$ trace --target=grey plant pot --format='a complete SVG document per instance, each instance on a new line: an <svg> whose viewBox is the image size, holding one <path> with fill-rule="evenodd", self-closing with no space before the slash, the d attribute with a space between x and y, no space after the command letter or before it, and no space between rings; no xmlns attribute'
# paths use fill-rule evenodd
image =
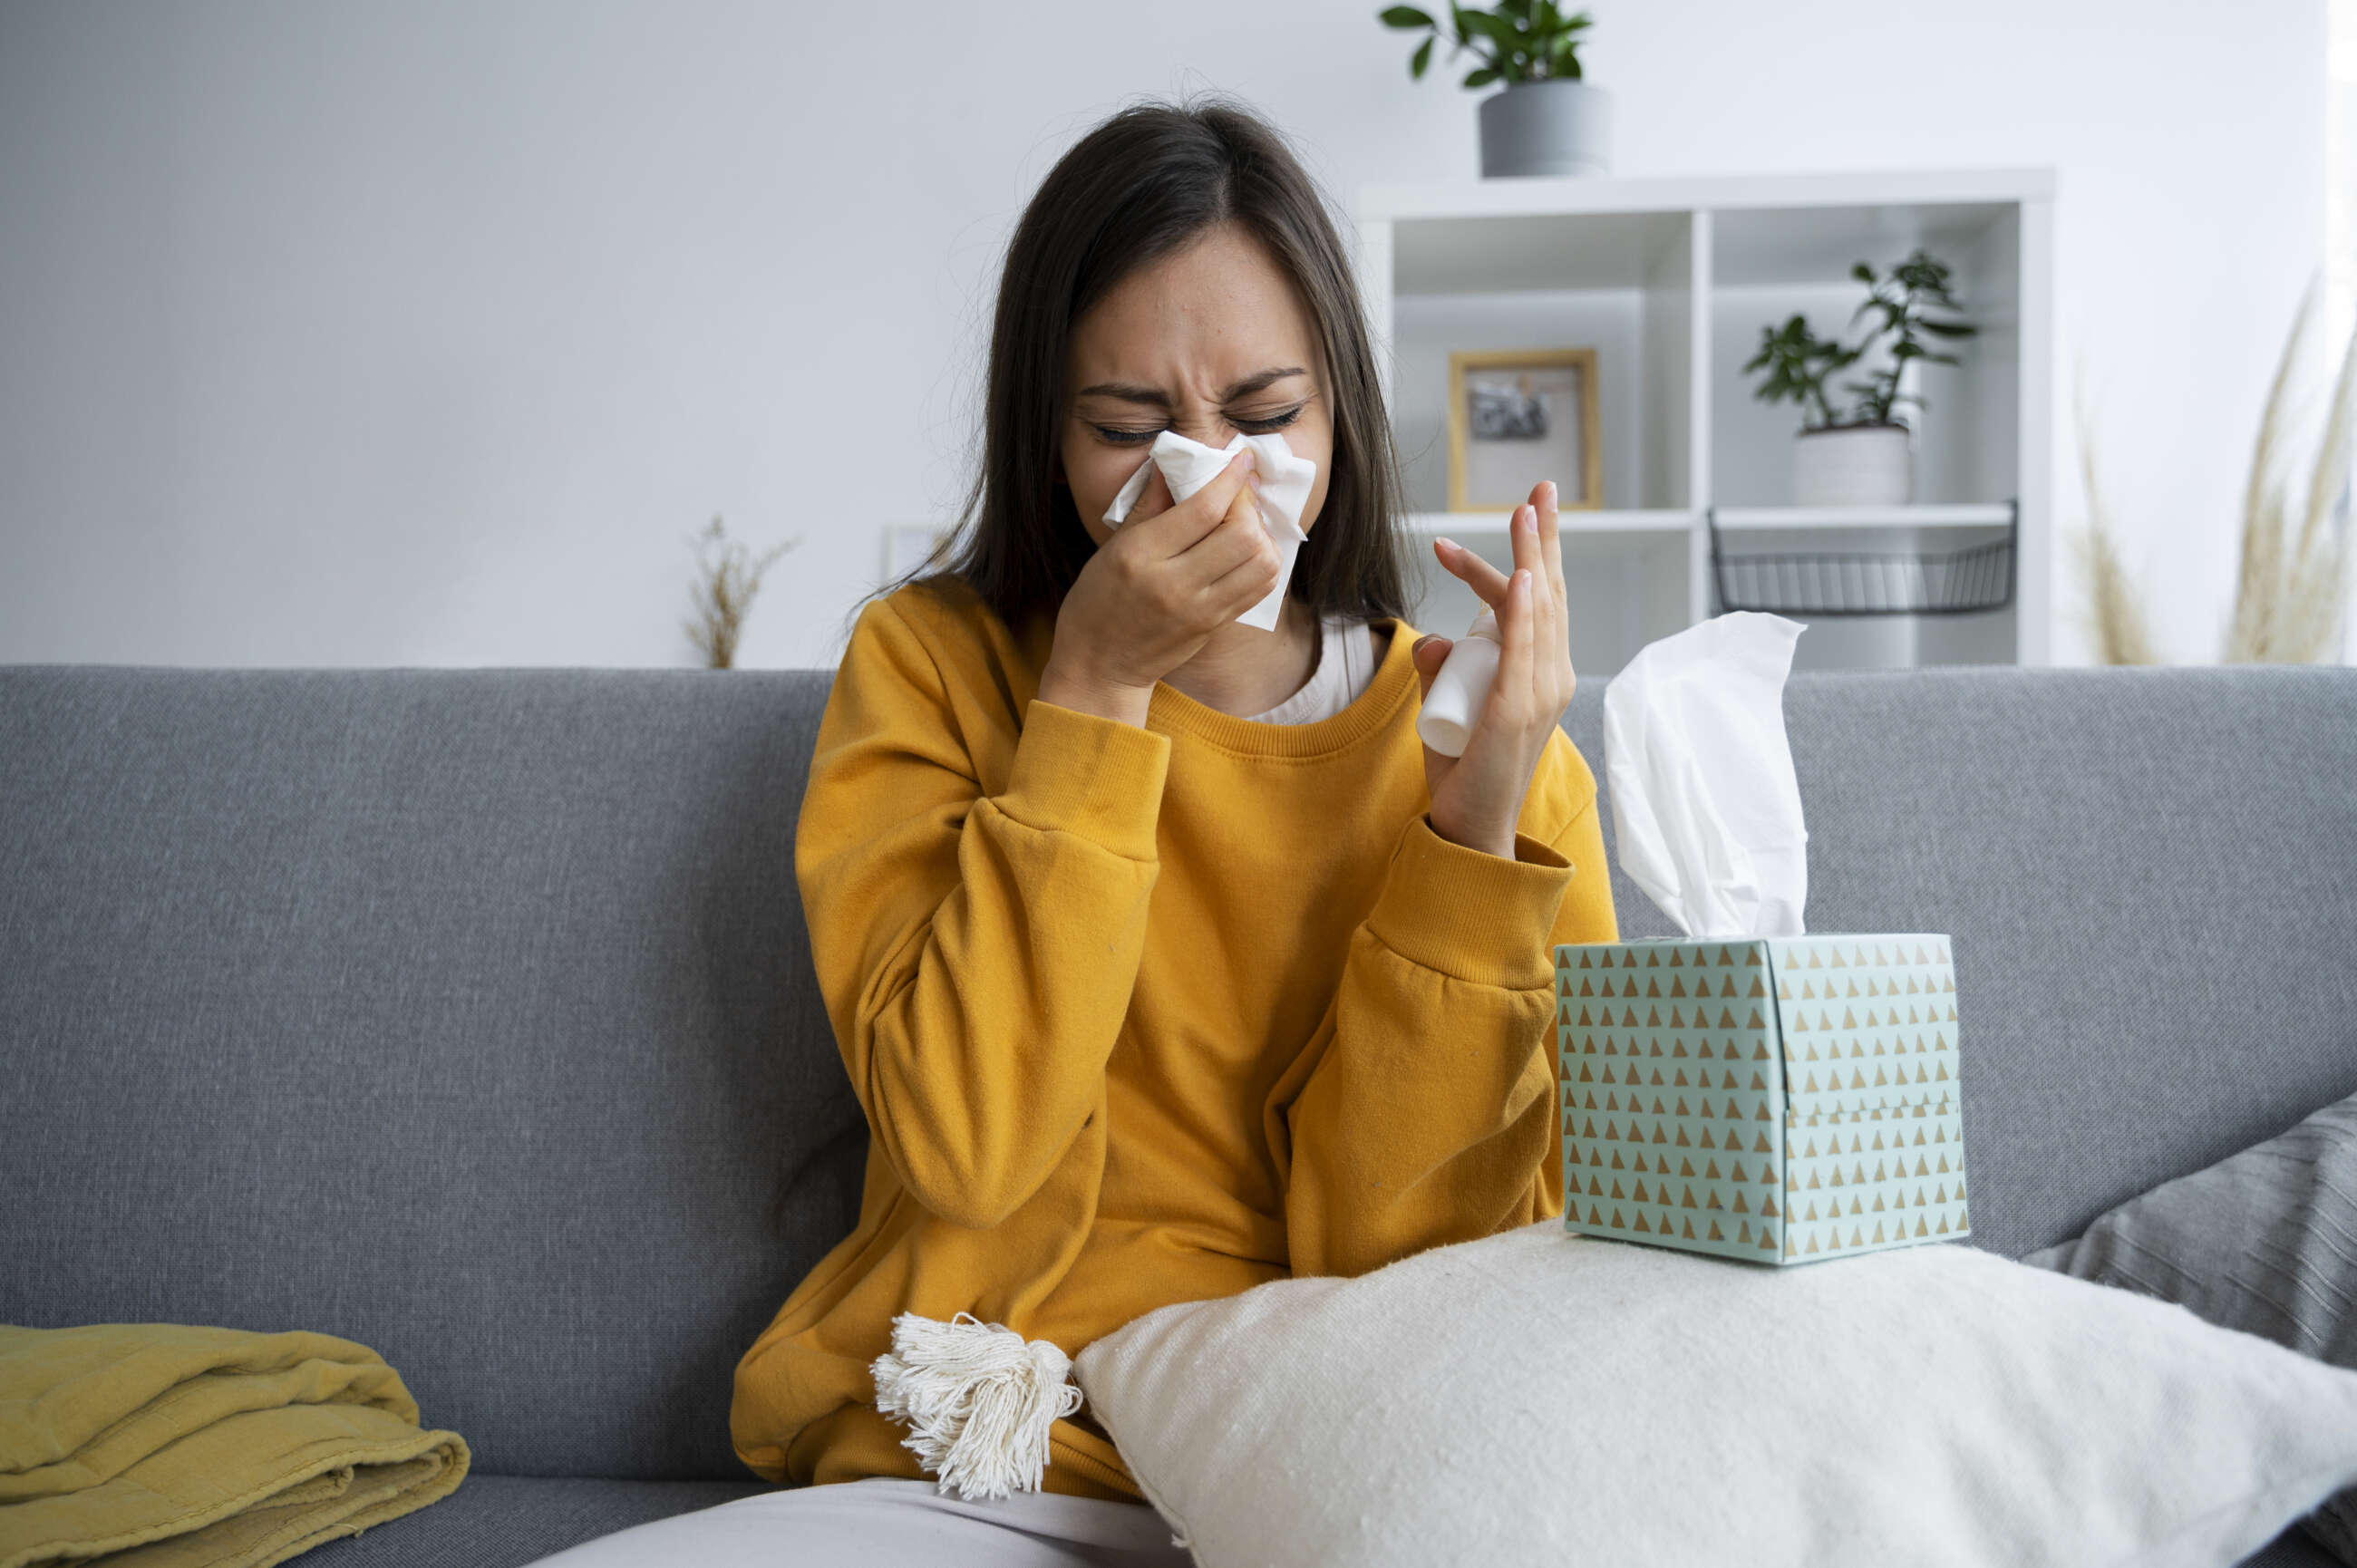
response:
<svg viewBox="0 0 2357 1568"><path fill-rule="evenodd" d="M1803 430L1796 435L1792 453L1792 504L1797 507L1902 507L1912 501L1913 445L1910 429L1899 423Z"/></svg>
<svg viewBox="0 0 2357 1568"><path fill-rule="evenodd" d="M1611 166L1610 96L1604 90L1577 80L1546 80L1512 84L1480 102L1479 119L1482 177L1609 175Z"/></svg>

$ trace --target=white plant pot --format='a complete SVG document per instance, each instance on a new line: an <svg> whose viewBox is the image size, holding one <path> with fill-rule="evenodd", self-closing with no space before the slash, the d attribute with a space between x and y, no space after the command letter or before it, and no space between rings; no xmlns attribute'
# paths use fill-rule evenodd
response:
<svg viewBox="0 0 2357 1568"><path fill-rule="evenodd" d="M1611 159L1610 98L1604 90L1577 80L1559 79L1514 83L1482 100L1478 108L1481 177L1564 177L1609 174Z"/></svg>
<svg viewBox="0 0 2357 1568"><path fill-rule="evenodd" d="M1894 424L1803 431L1795 436L1792 459L1792 504L1797 507L1904 506L1912 499L1912 441L1908 428Z"/></svg>

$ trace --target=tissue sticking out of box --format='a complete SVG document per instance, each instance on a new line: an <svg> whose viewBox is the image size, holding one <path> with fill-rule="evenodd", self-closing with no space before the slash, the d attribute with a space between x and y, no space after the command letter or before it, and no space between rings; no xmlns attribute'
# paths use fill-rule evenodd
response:
<svg viewBox="0 0 2357 1568"><path fill-rule="evenodd" d="M1807 869L1803 807L1782 715L1781 694L1803 623L1760 612L1728 612L1645 646L1608 682L1601 725L1619 857L1622 868L1686 936L1708 938L1803 935Z"/></svg>

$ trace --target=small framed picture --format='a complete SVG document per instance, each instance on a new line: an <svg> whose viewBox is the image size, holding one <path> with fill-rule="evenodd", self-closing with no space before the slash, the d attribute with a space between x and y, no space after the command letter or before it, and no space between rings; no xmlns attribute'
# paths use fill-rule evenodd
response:
<svg viewBox="0 0 2357 1568"><path fill-rule="evenodd" d="M1592 347L1451 352L1449 359L1449 510L1453 511L1507 511L1525 502L1538 481L1551 478L1557 486L1559 510L1598 510L1603 505L1594 352Z"/></svg>

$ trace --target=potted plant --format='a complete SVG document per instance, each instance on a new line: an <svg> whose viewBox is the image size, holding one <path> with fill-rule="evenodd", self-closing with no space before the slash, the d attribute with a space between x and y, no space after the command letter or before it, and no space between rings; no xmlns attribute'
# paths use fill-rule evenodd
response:
<svg viewBox="0 0 2357 1568"><path fill-rule="evenodd" d="M1960 308L1950 292L1950 269L1920 248L1881 277L1862 260L1850 274L1869 291L1850 321L1872 313L1877 319L1854 346L1818 338L1799 313L1779 326L1764 326L1759 350L1742 370L1764 372L1753 395L1765 403L1791 401L1801 406L1804 421L1792 449L1792 503L1797 506L1904 506L1913 495L1911 429L1896 411L1901 403L1928 407L1921 398L1900 388L1909 365L1916 361L1956 365L1957 357L1933 349L1924 338L1958 339L1974 336L1978 328L1950 314ZM1844 386L1857 397L1846 409L1836 410L1825 392L1825 378L1864 359L1884 338L1890 339L1882 365Z"/></svg>
<svg viewBox="0 0 2357 1568"><path fill-rule="evenodd" d="M1583 10L1566 17L1554 0L1500 0L1492 12L1451 4L1452 57L1469 49L1483 62L1465 75L1460 85L1473 89L1503 81L1506 90L1483 99L1479 111L1481 177L1592 175L1610 171L1609 95L1584 81L1577 49L1592 18ZM1394 5L1378 13L1386 27L1427 31L1410 59L1410 77L1422 79L1440 35L1440 23L1414 5Z"/></svg>
<svg viewBox="0 0 2357 1568"><path fill-rule="evenodd" d="M755 561L748 559L743 543L726 540L721 518L716 515L699 541L699 578L693 592L697 610L696 619L683 625L706 669L732 669L745 619L763 576L777 556L801 543L799 535L774 547ZM721 550L717 561L712 553L716 546Z"/></svg>

